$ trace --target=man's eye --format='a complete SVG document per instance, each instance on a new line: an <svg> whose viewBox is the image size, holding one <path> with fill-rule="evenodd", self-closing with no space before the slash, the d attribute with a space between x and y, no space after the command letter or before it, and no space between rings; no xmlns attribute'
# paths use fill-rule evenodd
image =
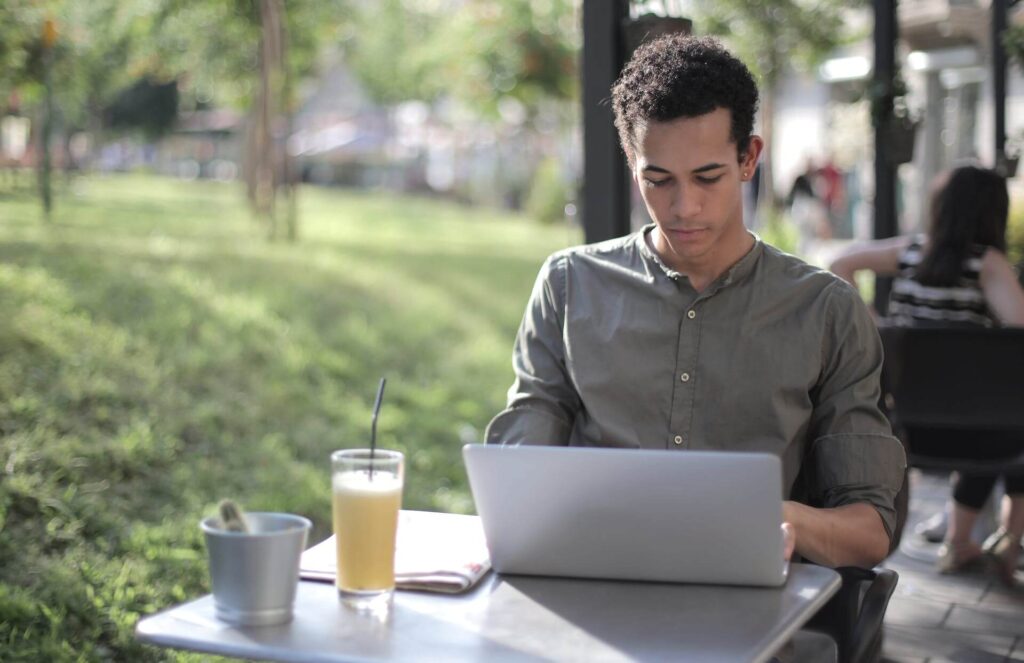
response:
<svg viewBox="0 0 1024 663"><path fill-rule="evenodd" d="M696 178L698 182L705 184L712 184L718 182L722 177L722 175L718 175L713 177L697 176Z"/></svg>
<svg viewBox="0 0 1024 663"><path fill-rule="evenodd" d="M645 178L644 180L646 185L649 187L657 187L661 186L665 184L670 180L666 179L658 180L653 180Z"/></svg>

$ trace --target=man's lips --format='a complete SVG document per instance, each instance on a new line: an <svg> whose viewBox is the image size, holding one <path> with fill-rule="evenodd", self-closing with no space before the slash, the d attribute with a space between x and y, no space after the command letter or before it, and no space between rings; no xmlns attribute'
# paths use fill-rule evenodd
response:
<svg viewBox="0 0 1024 663"><path fill-rule="evenodd" d="M690 240L698 238L698 237L707 230L703 228L694 228L690 229L666 229L666 233L673 238L683 240Z"/></svg>

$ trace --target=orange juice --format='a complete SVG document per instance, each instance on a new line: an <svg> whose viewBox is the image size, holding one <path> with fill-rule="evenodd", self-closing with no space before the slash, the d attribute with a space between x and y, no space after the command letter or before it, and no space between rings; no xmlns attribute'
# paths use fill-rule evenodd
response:
<svg viewBox="0 0 1024 663"><path fill-rule="evenodd" d="M389 474L376 471L371 479L367 471L351 471L335 474L333 481L333 527L337 544L337 588L347 592L369 592L394 589L394 562L397 522L402 496L402 478Z"/></svg>

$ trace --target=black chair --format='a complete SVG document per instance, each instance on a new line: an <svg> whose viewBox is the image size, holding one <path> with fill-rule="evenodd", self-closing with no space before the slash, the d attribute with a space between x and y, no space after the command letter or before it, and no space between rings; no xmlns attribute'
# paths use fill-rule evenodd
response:
<svg viewBox="0 0 1024 663"><path fill-rule="evenodd" d="M836 644L838 663L867 663L881 660L884 618L888 604L898 582L898 574L895 570L878 567L871 569L856 567L840 567L835 569L841 576L841 588L807 624L805 628L828 635ZM895 500L897 521L890 545L890 553L899 546L909 509L909 485L905 472L903 485Z"/></svg>
<svg viewBox="0 0 1024 663"><path fill-rule="evenodd" d="M880 660L883 641L883 622L889 601L898 583L898 574L895 570L878 567L871 569L856 567L842 567L835 569L840 575L842 583L840 589L809 622L805 628L827 634L836 644L839 663L866 663ZM895 500L897 521L890 545L890 554L899 547L909 510L909 484L906 471L903 484ZM892 422L894 414L887 405L891 400L886 393L883 386L883 394L879 405ZM904 437L897 435L902 443Z"/></svg>
<svg viewBox="0 0 1024 663"><path fill-rule="evenodd" d="M808 629L827 634L836 644L839 663L865 663L879 660L882 652L883 632L882 626L887 606L898 582L898 574L891 569L879 568L870 570L857 567L841 567L835 569L841 576L842 584L840 589L807 625Z"/></svg>
<svg viewBox="0 0 1024 663"><path fill-rule="evenodd" d="M882 375L882 407L907 452L908 466L965 471L1000 471L1024 469L1024 329L944 328L901 328L879 327L886 357ZM843 579L842 588L808 626L828 633L837 643L840 662L876 661L881 654L882 626L886 607L898 581L897 573L888 569L837 568ZM1020 439L1019 455L1009 460L1004 456L985 458L978 448L988 440L1003 442ZM891 550L899 545L909 506L909 484L906 480L896 500L897 520ZM949 454L948 438L964 441L963 455Z"/></svg>
<svg viewBox="0 0 1024 663"><path fill-rule="evenodd" d="M882 326L879 330L886 354L882 379L883 395L895 432L907 448L909 464L917 467L969 471L999 471L1024 469L1024 329L946 328L899 328ZM983 448L987 440L999 441L1005 449L1007 440L1013 445L1019 440L1020 444L1009 452L1012 460L1002 453L994 457ZM950 453L948 438L965 441Z"/></svg>
<svg viewBox="0 0 1024 663"><path fill-rule="evenodd" d="M882 651L884 618L888 604L898 582L898 574L895 570L878 567L871 569L856 567L840 567L835 569L841 576L841 588L807 624L805 628L827 634L836 644L839 663L868 663L880 660ZM896 499L897 527L893 534L890 551L898 547L908 509L908 484L905 476L904 485Z"/></svg>

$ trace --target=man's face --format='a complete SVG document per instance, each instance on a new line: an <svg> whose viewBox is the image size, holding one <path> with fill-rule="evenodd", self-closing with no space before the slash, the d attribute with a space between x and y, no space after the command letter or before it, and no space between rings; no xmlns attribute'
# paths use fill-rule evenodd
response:
<svg viewBox="0 0 1024 663"><path fill-rule="evenodd" d="M648 210L658 229L652 235L655 249L670 267L684 273L695 271L722 271L742 256L751 241L743 225L741 183L751 178L762 144L760 138L754 136L743 160L738 159L737 146L731 139L731 112L721 108L705 115L662 122L651 122L638 132L633 172Z"/></svg>

